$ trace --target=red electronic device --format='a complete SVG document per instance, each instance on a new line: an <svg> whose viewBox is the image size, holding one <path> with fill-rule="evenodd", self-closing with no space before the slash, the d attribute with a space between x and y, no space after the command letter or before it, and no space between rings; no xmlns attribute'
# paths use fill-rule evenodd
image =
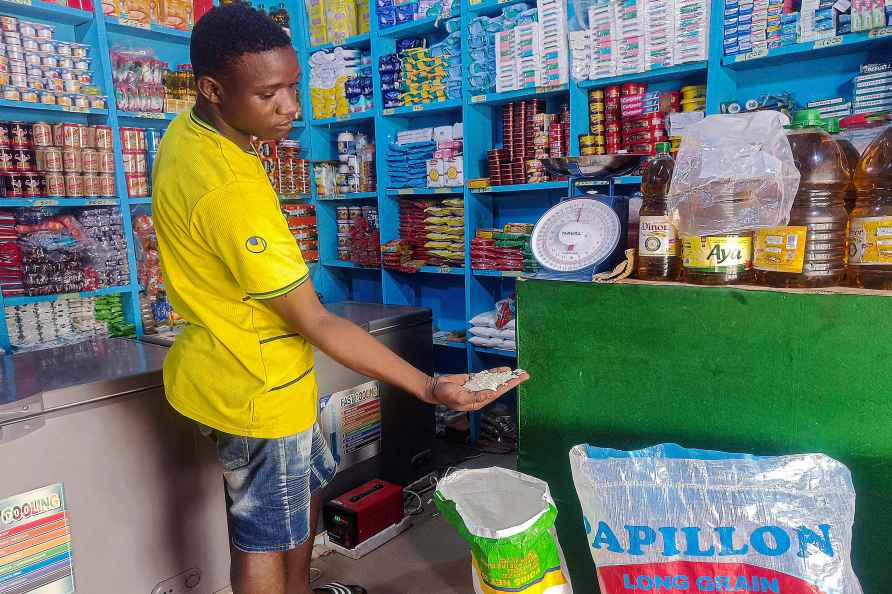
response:
<svg viewBox="0 0 892 594"><path fill-rule="evenodd" d="M373 480L328 502L324 508L324 525L332 542L347 549L352 549L387 528L402 521L404 514L403 491L399 486L379 480Z"/></svg>

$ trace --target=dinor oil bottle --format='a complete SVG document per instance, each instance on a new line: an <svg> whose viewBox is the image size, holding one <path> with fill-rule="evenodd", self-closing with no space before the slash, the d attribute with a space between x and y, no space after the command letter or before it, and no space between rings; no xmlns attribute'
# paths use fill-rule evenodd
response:
<svg viewBox="0 0 892 594"><path fill-rule="evenodd" d="M787 134L795 163L800 173L799 187L792 206L788 226L757 229L754 236L754 265L757 283L780 287L824 287L842 284L846 275L846 247L848 215L844 205L846 193L851 181L847 158L839 144L824 128L824 123L816 109L797 112L794 122Z"/></svg>
<svg viewBox="0 0 892 594"><path fill-rule="evenodd" d="M675 228L670 216L666 199L674 168L674 161L670 154L671 144L663 142L656 145L656 155L647 164L642 181L641 187L643 198L640 214L638 241L637 278L648 280L675 280L678 276L680 268L679 248Z"/></svg>
<svg viewBox="0 0 892 594"><path fill-rule="evenodd" d="M873 289L892 289L892 127L879 135L863 153L855 173L855 184L857 191L856 205L850 217L848 274L850 282L855 286Z"/></svg>

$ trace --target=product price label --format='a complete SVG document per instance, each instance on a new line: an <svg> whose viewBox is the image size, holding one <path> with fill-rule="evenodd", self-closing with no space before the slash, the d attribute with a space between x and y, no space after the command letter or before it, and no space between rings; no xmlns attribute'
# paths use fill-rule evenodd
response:
<svg viewBox="0 0 892 594"><path fill-rule="evenodd" d="M750 60L754 59L765 58L768 54L768 48L760 48L760 49L744 54L737 55L734 62L741 62Z"/></svg>
<svg viewBox="0 0 892 594"><path fill-rule="evenodd" d="M840 45L844 42L842 36L836 36L830 38L819 40L814 43L813 49L818 49Z"/></svg>
<svg viewBox="0 0 892 594"><path fill-rule="evenodd" d="M684 267L699 272L713 272L717 273L732 272L742 272L752 267L752 236L724 235L722 236L682 236L683 262Z"/></svg>
<svg viewBox="0 0 892 594"><path fill-rule="evenodd" d="M148 30L150 29L150 24L146 22L129 19L119 19L119 24L125 26L133 27Z"/></svg>
<svg viewBox="0 0 892 594"><path fill-rule="evenodd" d="M892 217L860 217L852 220L850 229L849 246L849 262L858 265L875 265L892 264Z"/></svg>
<svg viewBox="0 0 892 594"><path fill-rule="evenodd" d="M807 231L807 226L786 226L760 229L755 233L755 237L753 261L754 268L767 271L795 273L802 273L804 266Z"/></svg>
<svg viewBox="0 0 892 594"><path fill-rule="evenodd" d="M73 113L88 113L90 108L85 107L70 105L66 105L68 106L63 106L63 111Z"/></svg>
<svg viewBox="0 0 892 594"><path fill-rule="evenodd" d="M677 239L676 230L670 219L665 216L641 216L639 223L639 257L677 256Z"/></svg>
<svg viewBox="0 0 892 594"><path fill-rule="evenodd" d="M394 109L390 108L382 110L382 114L385 116L389 116L393 114L395 112Z"/></svg>
<svg viewBox="0 0 892 594"><path fill-rule="evenodd" d="M515 278L519 277L523 275L523 271L503 271L501 275L502 277Z"/></svg>
<svg viewBox="0 0 892 594"><path fill-rule="evenodd" d="M33 206L54 206L59 204L59 200L49 199L41 199L39 200L35 200L32 202Z"/></svg>
<svg viewBox="0 0 892 594"><path fill-rule="evenodd" d="M443 274L447 274L451 272L452 271L452 267L443 265L439 267L438 271Z"/></svg>
<svg viewBox="0 0 892 594"><path fill-rule="evenodd" d="M446 187L442 188L437 188L433 191L436 193L448 193L450 192L450 188Z"/></svg>
<svg viewBox="0 0 892 594"><path fill-rule="evenodd" d="M349 121L351 118L351 116L349 115L344 115L336 117L337 121Z"/></svg>
<svg viewBox="0 0 892 594"><path fill-rule="evenodd" d="M106 198L104 199L92 199L88 200L86 204L89 206L112 206L117 204L117 201L114 199Z"/></svg>
<svg viewBox="0 0 892 594"><path fill-rule="evenodd" d="M413 193L413 189L411 188L403 188L405 189L400 189L398 192L399 195L409 195Z"/></svg>
<svg viewBox="0 0 892 594"><path fill-rule="evenodd" d="M31 0L8 0L10 3L29 6L32 4Z"/></svg>
<svg viewBox="0 0 892 594"><path fill-rule="evenodd" d="M481 3L481 0L469 0L469 5L476 5Z"/></svg>
<svg viewBox="0 0 892 594"><path fill-rule="evenodd" d="M137 117L151 119L165 119L165 114L161 112L137 112L133 114Z"/></svg>
<svg viewBox="0 0 892 594"><path fill-rule="evenodd" d="M473 104L482 103L486 101L486 96L485 94L483 95L476 95L471 97L471 103Z"/></svg>
<svg viewBox="0 0 892 594"><path fill-rule="evenodd" d="M885 28L874 29L869 32L869 38L879 38L888 36L892 34L892 27L883 27Z"/></svg>
<svg viewBox="0 0 892 594"><path fill-rule="evenodd" d="M418 105L413 106L413 112L419 112L424 110L425 108L425 106L420 104Z"/></svg>

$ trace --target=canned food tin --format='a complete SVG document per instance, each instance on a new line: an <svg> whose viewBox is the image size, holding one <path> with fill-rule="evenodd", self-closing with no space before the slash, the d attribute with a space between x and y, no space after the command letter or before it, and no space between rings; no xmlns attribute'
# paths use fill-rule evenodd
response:
<svg viewBox="0 0 892 594"><path fill-rule="evenodd" d="M113 150L113 139L111 127L103 125L94 126L95 146L96 148L102 150Z"/></svg>
<svg viewBox="0 0 892 594"><path fill-rule="evenodd" d="M14 147L12 149L14 168L17 171L32 171L35 166L35 157L33 149L28 147Z"/></svg>
<svg viewBox="0 0 892 594"><path fill-rule="evenodd" d="M116 193L115 188L115 181L113 176L109 175L99 175L100 195L105 196L115 196Z"/></svg>
<svg viewBox="0 0 892 594"><path fill-rule="evenodd" d="M37 78L28 76L27 79L28 90L39 91L43 91L45 88L45 83L43 78Z"/></svg>
<svg viewBox="0 0 892 594"><path fill-rule="evenodd" d="M30 67L26 67L27 72L26 73L29 78L44 78L44 68L37 66L32 66Z"/></svg>
<svg viewBox="0 0 892 594"><path fill-rule="evenodd" d="M77 80L64 80L63 83L63 88L65 92L74 93L79 93L82 87L82 83Z"/></svg>
<svg viewBox="0 0 892 594"><path fill-rule="evenodd" d="M338 223L338 233L342 234L349 233L351 227L351 223Z"/></svg>
<svg viewBox="0 0 892 594"><path fill-rule="evenodd" d="M352 220L358 217L362 217L362 208L358 206L348 206L349 212L349 218Z"/></svg>
<svg viewBox="0 0 892 594"><path fill-rule="evenodd" d="M147 179L145 175L132 173L130 174L126 174L125 177L129 197L142 197L147 195Z"/></svg>
<svg viewBox="0 0 892 594"><path fill-rule="evenodd" d="M14 32L18 31L18 19L15 17L6 15L2 15L0 18L0 29L5 32Z"/></svg>
<svg viewBox="0 0 892 594"><path fill-rule="evenodd" d="M81 148L83 145L83 125L71 123L64 123L62 126L62 147Z"/></svg>
<svg viewBox="0 0 892 594"><path fill-rule="evenodd" d="M22 61L11 61L8 65L8 69L11 74L27 74L29 69L28 65ZM43 71L38 66L37 68Z"/></svg>
<svg viewBox="0 0 892 594"><path fill-rule="evenodd" d="M348 207L344 206L340 206L336 208L336 215L338 222L345 221L349 221L349 211Z"/></svg>
<svg viewBox="0 0 892 594"><path fill-rule="evenodd" d="M59 72L59 77L63 80L74 80L78 78L77 74L73 71L65 69L61 69L56 71Z"/></svg>
<svg viewBox="0 0 892 594"><path fill-rule="evenodd" d="M122 161L125 174L145 174L147 170L146 156L144 152L125 152L122 155Z"/></svg>
<svg viewBox="0 0 892 594"><path fill-rule="evenodd" d="M591 135L583 135L579 137L579 143L581 148L589 147L594 146L596 142L596 138Z"/></svg>
<svg viewBox="0 0 892 594"><path fill-rule="evenodd" d="M41 39L52 39L54 30L51 26L39 23L30 23L34 28L35 32L35 36ZM21 22L20 25L20 32L21 30ZM23 33L24 36L24 30Z"/></svg>
<svg viewBox="0 0 892 594"><path fill-rule="evenodd" d="M95 128L92 126L84 126L82 138L83 142L83 148L95 149Z"/></svg>
<svg viewBox="0 0 892 594"><path fill-rule="evenodd" d="M82 153L82 165L84 173L99 173L99 154L96 150L90 149L84 149Z"/></svg>
<svg viewBox="0 0 892 594"><path fill-rule="evenodd" d="M90 62L89 59L83 58L75 58L73 65L74 70L89 70L90 66Z"/></svg>
<svg viewBox="0 0 892 594"><path fill-rule="evenodd" d="M56 53L61 56L71 56L72 48L70 43L61 41L56 41Z"/></svg>
<svg viewBox="0 0 892 594"><path fill-rule="evenodd" d="M39 43L35 42L41 52L57 55L61 55L57 51L57 47L56 43L51 40L42 40Z"/></svg>
<svg viewBox="0 0 892 594"><path fill-rule="evenodd" d="M2 173L3 189L5 197L19 197L23 196L22 174L18 173Z"/></svg>
<svg viewBox="0 0 892 594"><path fill-rule="evenodd" d="M10 74L7 72L0 72L0 86L7 86L10 82Z"/></svg>
<svg viewBox="0 0 892 594"><path fill-rule="evenodd" d="M10 130L10 136L11 144L22 147L27 147L32 146L33 142L32 130L32 126L30 123L18 121L9 122Z"/></svg>
<svg viewBox="0 0 892 594"><path fill-rule="evenodd" d="M10 145L11 141L10 127L10 123L6 121L0 121L0 146L6 146Z"/></svg>
<svg viewBox="0 0 892 594"><path fill-rule="evenodd" d="M102 173L115 173L115 165L114 154L109 151L101 151L98 153L99 161L99 167L98 171Z"/></svg>
<svg viewBox="0 0 892 594"><path fill-rule="evenodd" d="M123 151L132 151L145 150L145 136L142 130L138 128L122 128L120 129Z"/></svg>
<svg viewBox="0 0 892 594"><path fill-rule="evenodd" d="M5 146L0 148L0 170L5 171L9 171L14 169L14 162L11 148Z"/></svg>
<svg viewBox="0 0 892 594"><path fill-rule="evenodd" d="M92 174L86 174L83 176L84 192L84 196L97 196L101 195L100 183L99 176Z"/></svg>
<svg viewBox="0 0 892 594"><path fill-rule="evenodd" d="M45 191L48 196L65 196L66 192L65 178L64 174L57 172L47 172L44 177L45 179Z"/></svg>
<svg viewBox="0 0 892 594"><path fill-rule="evenodd" d="M71 53L72 57L79 58L83 58L87 57L88 53L88 48L86 45L78 43L71 43Z"/></svg>
<svg viewBox="0 0 892 594"><path fill-rule="evenodd" d="M65 179L65 195L75 197L83 196L84 190L82 174L73 172L67 172L64 177Z"/></svg>
<svg viewBox="0 0 892 594"><path fill-rule="evenodd" d="M3 89L3 98L7 100L18 101L21 99L21 95L20 91L16 88L12 86L5 86Z"/></svg>
<svg viewBox="0 0 892 594"><path fill-rule="evenodd" d="M350 244L350 240L349 236L343 236L339 235L338 238L338 247L341 248L349 248Z"/></svg>
<svg viewBox="0 0 892 594"><path fill-rule="evenodd" d="M25 197L34 197L42 195L45 183L42 176L36 173L24 173L22 176L22 192Z"/></svg>
<svg viewBox="0 0 892 594"><path fill-rule="evenodd" d="M87 109L90 105L88 97L86 95L78 94L72 94L74 105L79 108Z"/></svg>
<svg viewBox="0 0 892 594"><path fill-rule="evenodd" d="M107 106L106 102L106 98L102 96L89 95L89 103L91 108L96 109L105 109Z"/></svg>
<svg viewBox="0 0 892 594"><path fill-rule="evenodd" d="M38 168L44 171L51 172L59 172L64 171L64 163L63 150L58 147L44 147L41 152L42 157L38 159Z"/></svg>
<svg viewBox="0 0 892 594"><path fill-rule="evenodd" d="M61 79L53 78L44 79L46 86L46 90L53 92L56 99L56 103L59 104L60 103L59 99L60 99L59 93L63 92L63 82Z"/></svg>
<svg viewBox="0 0 892 594"><path fill-rule="evenodd" d="M10 74L10 84L14 87L20 89L20 93L28 89L28 79L27 75L23 74Z"/></svg>
<svg viewBox="0 0 892 594"><path fill-rule="evenodd" d="M42 54L35 52L24 52L24 60L26 64L38 66L42 64Z"/></svg>
<svg viewBox="0 0 892 594"><path fill-rule="evenodd" d="M589 92L589 99L592 100L599 99L603 99L605 95L604 89L591 89Z"/></svg>
<svg viewBox="0 0 892 594"><path fill-rule="evenodd" d="M3 32L3 40L6 46L10 47L22 48L22 38L20 33L16 31L17 32Z"/></svg>
<svg viewBox="0 0 892 594"><path fill-rule="evenodd" d="M82 153L81 149L75 148L66 148L63 152L63 168L65 172L83 172L83 167Z"/></svg>
<svg viewBox="0 0 892 594"><path fill-rule="evenodd" d="M74 67L74 59L69 56L60 56L58 59L58 67L61 69L72 70ZM73 78L77 77L76 73Z"/></svg>
<svg viewBox="0 0 892 594"><path fill-rule="evenodd" d="M24 38L21 43L22 49L26 51L30 51L37 52L41 51L40 44L37 39L31 38Z"/></svg>
<svg viewBox="0 0 892 594"><path fill-rule="evenodd" d="M6 54L10 61L11 66L12 62L16 62L25 63L25 55L23 51L19 48L7 45L6 50Z"/></svg>

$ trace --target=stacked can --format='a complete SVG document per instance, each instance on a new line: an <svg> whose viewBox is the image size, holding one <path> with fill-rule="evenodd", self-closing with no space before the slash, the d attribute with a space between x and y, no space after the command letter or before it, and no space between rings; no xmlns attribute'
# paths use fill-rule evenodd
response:
<svg viewBox="0 0 892 594"><path fill-rule="evenodd" d="M639 116L644 113L646 85L637 83L627 83L622 85L620 101L621 111L621 115L623 119Z"/></svg>
<svg viewBox="0 0 892 594"><path fill-rule="evenodd" d="M310 194L309 162L301 158L301 149L300 142L295 140L281 140L278 146L278 177L279 183L278 192L282 195L292 197Z"/></svg>
<svg viewBox="0 0 892 594"><path fill-rule="evenodd" d="M374 145L365 133L344 131L338 134L337 140L338 156L339 163L336 181L338 193L345 194L359 192L372 192L376 190L376 181L374 155L375 157Z"/></svg>
<svg viewBox="0 0 892 594"><path fill-rule="evenodd" d="M269 179L271 185L276 192L278 192L279 184L278 149L278 142L274 140L258 140L254 146L263 167Z"/></svg>
<svg viewBox="0 0 892 594"><path fill-rule="evenodd" d="M297 243L305 262L313 262L318 261L318 239L317 222L315 208L312 204L282 204L282 211L286 218L289 228Z"/></svg>
<svg viewBox="0 0 892 594"><path fill-rule="evenodd" d="M164 130L163 129L149 128L145 130L146 142L146 168L149 194L151 192L151 186L153 166L156 158Z"/></svg>
<svg viewBox="0 0 892 594"><path fill-rule="evenodd" d="M147 144L147 135L145 129L140 128L122 127L120 131L122 146L122 159L128 195L132 197L144 197L149 195Z"/></svg>
<svg viewBox="0 0 892 594"><path fill-rule="evenodd" d="M681 108L683 112L705 111L706 103L706 85L690 85L682 87L680 91L681 95Z"/></svg>
<svg viewBox="0 0 892 594"><path fill-rule="evenodd" d="M377 208L373 206L351 206L336 208L338 231L338 260L351 261L357 265L373 267L380 266L380 236L378 228L378 215Z"/></svg>
<svg viewBox="0 0 892 594"><path fill-rule="evenodd" d="M0 29L2 29L3 49L0 56L0 88L4 99L83 109L93 108L106 109L106 98L99 95L92 83L91 61L89 57L89 47L85 44L55 40L53 27L45 24L20 20L12 16L0 15Z"/></svg>
<svg viewBox="0 0 892 594"><path fill-rule="evenodd" d="M620 107L621 87L617 85L612 85L605 89L604 107L605 119L605 147L607 155L617 153L622 149L622 133Z"/></svg>
<svg viewBox="0 0 892 594"><path fill-rule="evenodd" d="M49 196L54 197L115 196L114 176L115 166L112 150L112 132L109 126L87 126L75 123L64 123L52 124L44 122L0 122L0 196L8 198Z"/></svg>
<svg viewBox="0 0 892 594"><path fill-rule="evenodd" d="M544 182L547 178L541 159L565 156L568 151L569 129L569 107L563 104L558 115L545 113L545 103L540 99L507 104L503 110L502 148L489 151L487 157L490 185L502 185Z"/></svg>
<svg viewBox="0 0 892 594"><path fill-rule="evenodd" d="M681 103L681 93L678 91L650 91L645 94L643 113L646 114L657 112L679 112Z"/></svg>
<svg viewBox="0 0 892 594"><path fill-rule="evenodd" d="M666 130L666 112L656 112L624 119L622 124L624 145L628 152L639 154L655 155L655 147L657 143L669 141Z"/></svg>
<svg viewBox="0 0 892 594"><path fill-rule="evenodd" d="M605 93L604 89L593 89L589 91L588 99L589 103L589 134L580 135L580 154L585 156L596 155L602 155L606 153L606 126Z"/></svg>

